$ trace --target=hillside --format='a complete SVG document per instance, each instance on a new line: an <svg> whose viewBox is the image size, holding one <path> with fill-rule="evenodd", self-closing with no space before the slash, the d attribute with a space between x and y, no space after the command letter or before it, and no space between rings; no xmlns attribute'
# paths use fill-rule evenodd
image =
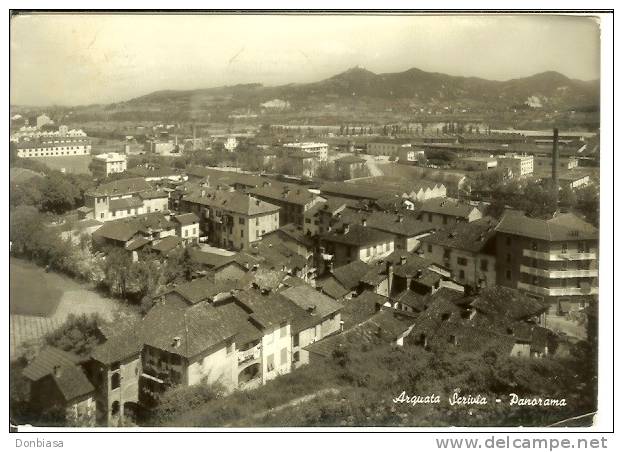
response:
<svg viewBox="0 0 623 452"><path fill-rule="evenodd" d="M546 72L527 77L504 81L494 81L471 77L461 77L438 73L428 72L415 68L403 72L379 74L357 67L318 82L267 87L260 84L249 84L185 91L159 91L118 104L117 107L129 108L146 107L183 107L195 108L230 105L235 108L236 104L257 107L262 103L277 98L288 101L294 106L311 103L351 99L392 101L407 100L418 104L431 105L443 103L488 104L493 108L507 108L511 106L528 104L536 108L569 109L598 105L599 101L599 81L589 82L571 79L557 72Z"/></svg>

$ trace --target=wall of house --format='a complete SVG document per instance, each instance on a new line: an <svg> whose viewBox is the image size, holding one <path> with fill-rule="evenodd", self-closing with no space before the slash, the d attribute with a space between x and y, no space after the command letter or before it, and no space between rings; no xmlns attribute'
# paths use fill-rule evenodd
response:
<svg viewBox="0 0 623 452"><path fill-rule="evenodd" d="M175 233L185 241L197 241L199 237L199 223L195 223L188 225L179 225Z"/></svg>
<svg viewBox="0 0 623 452"><path fill-rule="evenodd" d="M72 401L68 405L66 409L66 418L68 426L89 427L96 427L96 407L95 398L91 395L84 398Z"/></svg>
<svg viewBox="0 0 623 452"><path fill-rule="evenodd" d="M465 284L474 287L484 287L496 285L496 260L495 256L476 254L460 250L449 248L439 245L426 243L421 248L424 257L431 260L436 264L450 270L452 274L452 278L461 284ZM459 260L465 263L460 265ZM444 252L448 250L447 254Z"/></svg>
<svg viewBox="0 0 623 452"><path fill-rule="evenodd" d="M185 372L186 376L186 384L190 386L205 382L209 384L219 383L224 385L228 389L234 389L237 385L237 369L238 365L235 342L228 346L224 343L215 350L206 355L199 357L188 363L188 366Z"/></svg>
<svg viewBox="0 0 623 452"><path fill-rule="evenodd" d="M292 344L290 329L290 323L282 327L278 327L271 332L264 335L262 339L262 383L272 379L281 374L285 374L291 372L292 352L291 348ZM272 360L273 365L272 370L269 370L269 364Z"/></svg>
<svg viewBox="0 0 623 452"><path fill-rule="evenodd" d="M141 209L141 213L147 213L168 211L168 197L162 197L164 198L143 199L143 205Z"/></svg>
<svg viewBox="0 0 623 452"><path fill-rule="evenodd" d="M103 411L98 415L103 416L102 422L109 426L116 426L124 416L124 404L128 402L134 403L138 403L139 397L139 379L142 372L142 364L140 356L136 355L118 364L118 369L104 366L100 364L95 366L93 379L96 383L97 392L96 396ZM119 376L119 387L113 388L112 383L115 374ZM113 405L117 401L119 405L119 411L113 415Z"/></svg>
<svg viewBox="0 0 623 452"><path fill-rule="evenodd" d="M359 248L358 255L360 260L367 263L368 262L379 259L386 256L390 254L394 251L394 243L393 238L391 241L381 242L374 245Z"/></svg>

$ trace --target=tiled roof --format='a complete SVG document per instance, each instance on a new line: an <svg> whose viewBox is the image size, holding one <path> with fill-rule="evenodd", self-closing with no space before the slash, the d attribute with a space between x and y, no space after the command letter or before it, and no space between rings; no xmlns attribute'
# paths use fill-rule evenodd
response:
<svg viewBox="0 0 623 452"><path fill-rule="evenodd" d="M478 253L495 254L495 228L498 222L494 218L488 217L483 218L467 223L458 223L436 233L421 238L420 242L424 244L433 244L440 245L445 247L467 251L474 253Z"/></svg>
<svg viewBox="0 0 623 452"><path fill-rule="evenodd" d="M175 286L170 292L175 292L181 296L190 304L196 304L202 301L204 301L221 293L226 293L237 287L229 281L223 282L216 282L207 278L200 278L189 282Z"/></svg>
<svg viewBox="0 0 623 452"><path fill-rule="evenodd" d="M393 265L393 271L395 276L406 278L411 278L421 276L423 276L424 273L433 262L415 254L397 251L396 251L383 260L386 262L391 262ZM401 259L406 261L401 265Z"/></svg>
<svg viewBox="0 0 623 452"><path fill-rule="evenodd" d="M53 380L66 401L70 401L77 398L91 393L95 389L84 373L79 364L79 358L75 355L57 348L48 346L41 350L31 363L24 370L22 375L33 382L49 376ZM58 369L56 375L54 368Z"/></svg>
<svg viewBox="0 0 623 452"><path fill-rule="evenodd" d="M448 198L431 198L423 202L419 210L420 212L433 213L457 217L463 218L467 218L469 214L476 208L471 205Z"/></svg>
<svg viewBox="0 0 623 452"><path fill-rule="evenodd" d="M347 233L344 233L344 228L339 232L331 232L320 235L322 241L333 242L356 246L365 246L374 245L385 242L389 243L394 241L394 236L379 230L355 224L356 225L349 225Z"/></svg>
<svg viewBox="0 0 623 452"><path fill-rule="evenodd" d="M107 222L95 231L93 235L97 237L107 238L113 240L126 242L139 232L146 233L153 231L169 230L174 228L174 224L168 220L161 212L156 212Z"/></svg>
<svg viewBox="0 0 623 452"><path fill-rule="evenodd" d="M168 194L164 191L158 190L150 190L143 192L139 193L140 198L143 199L151 199L168 198Z"/></svg>
<svg viewBox="0 0 623 452"><path fill-rule="evenodd" d="M366 290L356 297L353 298L344 302L344 306L341 312L342 321L344 321L344 328L349 329L367 320L377 312L379 306L383 306L388 300L387 298L371 291Z"/></svg>
<svg viewBox="0 0 623 452"><path fill-rule="evenodd" d="M165 237L152 245L152 249L153 249L164 254L166 254L172 250L179 246L183 243L183 240L179 237L175 235Z"/></svg>
<svg viewBox="0 0 623 452"><path fill-rule="evenodd" d="M289 300L278 294L262 294L255 290L247 290L249 291L239 292L234 296L250 313L250 317L257 322L264 328L273 328L287 322L292 322L296 320L300 320L301 316L307 317L302 309Z"/></svg>
<svg viewBox="0 0 623 452"><path fill-rule="evenodd" d="M125 322L121 324L117 323L114 329L112 328L106 341L96 347L91 354L92 358L106 365L109 365L115 362L122 361L138 355L142 349L141 332L142 322Z"/></svg>
<svg viewBox="0 0 623 452"><path fill-rule="evenodd" d="M137 178L122 179L100 185L95 189L87 193L93 196L111 196L113 195L118 196L126 194L135 194L143 191L152 190L152 186L142 178Z"/></svg>
<svg viewBox="0 0 623 452"><path fill-rule="evenodd" d="M150 243L150 240L146 238L142 237L138 237L134 239L133 239L126 244L125 248L130 251L134 251L139 249L149 243Z"/></svg>
<svg viewBox="0 0 623 452"><path fill-rule="evenodd" d="M377 200L392 195L402 195L402 190L394 190L368 185L363 185L345 182L330 182L321 185L320 190L323 196L326 194L362 199Z"/></svg>
<svg viewBox="0 0 623 452"><path fill-rule="evenodd" d="M236 191L208 189L203 190L207 193L203 197L201 193L185 195L182 199L187 202L205 205L222 210L250 216L263 214L267 214L280 211L279 207L274 205Z"/></svg>
<svg viewBox="0 0 623 452"><path fill-rule="evenodd" d="M400 236L411 237L433 230L430 224L417 219L414 215L409 213L393 214L382 212L373 212L366 217L366 225L373 228Z"/></svg>
<svg viewBox="0 0 623 452"><path fill-rule="evenodd" d="M354 290L359 285L362 278L370 271L372 267L365 263L359 260L356 260L350 263L333 269L331 273L336 280L345 288L349 290Z"/></svg>
<svg viewBox="0 0 623 452"><path fill-rule="evenodd" d="M264 235L262 241L268 241L272 240L270 236L275 236L284 235L289 238L301 244L309 249L313 248L314 244L314 239L304 233L303 228L293 223L289 223L276 230L271 232Z"/></svg>
<svg viewBox="0 0 623 452"><path fill-rule="evenodd" d="M35 358L23 371L23 375L31 381L36 381L53 372L55 366L68 367L74 366L80 362L80 358L75 354L50 346L45 346Z"/></svg>
<svg viewBox="0 0 623 452"><path fill-rule="evenodd" d="M317 285L320 287L322 293L324 293L334 299L338 300L350 293L351 291L340 284L333 276L322 281L317 281Z"/></svg>
<svg viewBox="0 0 623 452"><path fill-rule="evenodd" d="M578 240L591 239L597 239L599 235L598 229L571 213L555 215L552 219L546 220L531 218L519 213L510 211L505 214L496 228L496 231L504 233L543 240L552 241Z"/></svg>
<svg viewBox="0 0 623 452"><path fill-rule="evenodd" d="M194 213L186 213L184 214L180 214L175 216L171 218L173 222L174 221L178 223L182 226L187 226L192 224L199 223L199 219L197 215Z"/></svg>
<svg viewBox="0 0 623 452"><path fill-rule="evenodd" d="M307 309L311 307L315 308L317 315L323 318L335 313L342 309L342 304L317 291L313 288L307 285L303 285L296 287L292 287L279 293L303 309Z"/></svg>
<svg viewBox="0 0 623 452"><path fill-rule="evenodd" d="M333 335L305 347L303 348L311 353L326 357L331 357L334 350L346 346L352 345L358 347L365 343L370 344L390 343L409 331L414 322L412 318L406 317L398 314L391 310L379 311L367 320L347 330L340 334Z"/></svg>
<svg viewBox="0 0 623 452"><path fill-rule="evenodd" d="M306 189L301 187L293 187L275 182L274 182L269 186L264 186L248 190L249 193L258 197L281 202L286 202L298 205L306 205L311 202L312 202L316 195L313 194Z"/></svg>
<svg viewBox="0 0 623 452"><path fill-rule="evenodd" d="M483 313L489 317L499 320L520 320L539 315L546 311L549 307L548 303L528 297L518 290L499 286L496 286L482 289L479 294L474 297L471 303L472 308Z"/></svg>
<svg viewBox="0 0 623 452"><path fill-rule="evenodd" d="M132 196L133 197L114 199L109 202L109 206L110 210L122 210L132 208L137 208L142 206L144 204L140 198Z"/></svg>

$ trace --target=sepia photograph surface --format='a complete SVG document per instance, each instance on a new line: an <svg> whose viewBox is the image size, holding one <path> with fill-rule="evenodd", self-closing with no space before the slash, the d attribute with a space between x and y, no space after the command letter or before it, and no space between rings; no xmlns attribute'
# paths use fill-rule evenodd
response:
<svg viewBox="0 0 623 452"><path fill-rule="evenodd" d="M10 421L12 426L95 428L420 427L591 427L597 417L600 226L600 18L589 14L526 14L254 13L60 12L12 11L10 22L9 238L10 242Z"/></svg>

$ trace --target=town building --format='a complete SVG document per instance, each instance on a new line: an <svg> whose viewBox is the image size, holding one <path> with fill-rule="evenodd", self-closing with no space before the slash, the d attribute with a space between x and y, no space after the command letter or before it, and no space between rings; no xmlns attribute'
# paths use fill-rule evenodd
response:
<svg viewBox="0 0 623 452"><path fill-rule="evenodd" d="M52 418L47 420L53 422L65 422L65 426L86 427L94 427L96 418L95 389L81 365L81 358L74 354L51 346L45 346L24 369L22 373L29 384L29 407L34 415L40 417L42 421L46 423L46 416Z"/></svg>
<svg viewBox="0 0 623 452"><path fill-rule="evenodd" d="M572 171L569 171L558 174L558 180L560 188L565 186L571 189L575 189L582 188L587 186L591 183L589 175L585 174L580 174Z"/></svg>
<svg viewBox="0 0 623 452"><path fill-rule="evenodd" d="M85 193L85 209L84 214L86 218L92 218L102 222L111 221L122 218L157 212L168 212L169 201L167 192L154 189L152 185L142 178L123 179L100 185L96 188Z"/></svg>
<svg viewBox="0 0 623 452"><path fill-rule="evenodd" d="M381 259L394 251L394 236L390 234L374 229L357 224L350 225L346 223L342 223L341 227L337 230L324 233L319 236L320 244L321 248L325 250L320 252L330 256L330 259L335 267L347 264L356 260L360 260L364 262L370 262Z"/></svg>
<svg viewBox="0 0 623 452"><path fill-rule="evenodd" d="M423 149L412 146L403 146L398 149L398 162L402 164L414 165L426 159L425 152Z"/></svg>
<svg viewBox="0 0 623 452"><path fill-rule="evenodd" d="M157 395L171 387L218 383L228 391L254 388L305 363L307 358L300 349L340 330L340 305L325 297L316 299L305 289L285 290L281 293L265 293L252 289L231 293L207 279L198 279L171 289L155 298L155 304L144 318L129 328L121 329L92 352L93 372L97 377L97 398L101 411L101 424L112 426L122 425L124 417L138 406L148 409L156 405Z"/></svg>
<svg viewBox="0 0 623 452"><path fill-rule="evenodd" d="M551 174L553 160L551 155L546 156L534 156L534 170L544 172ZM579 159L574 156L567 156L565 157L559 156L558 161L559 167L559 171L571 170L578 167L579 163Z"/></svg>
<svg viewBox="0 0 623 452"><path fill-rule="evenodd" d="M598 294L598 243L599 233L597 229L572 213L560 213L547 220L526 217L519 213L508 211L496 228L497 268L497 285L519 289L530 297L545 301L556 311L565 311L569 309L578 309L584 305L587 299Z"/></svg>
<svg viewBox="0 0 623 452"><path fill-rule="evenodd" d="M504 157L498 158L498 167L509 169L512 173L513 177L523 177L532 174L534 170L534 156L530 155L519 155L515 153L506 153Z"/></svg>
<svg viewBox="0 0 623 452"><path fill-rule="evenodd" d="M90 166L91 171L94 177L99 178L105 178L111 174L124 172L127 168L127 158L125 154L111 152L94 156Z"/></svg>
<svg viewBox="0 0 623 452"><path fill-rule="evenodd" d="M199 217L202 230L213 245L234 250L248 250L251 243L261 240L264 234L273 231L279 227L279 207L246 194L241 193L231 189L215 188L206 188L184 195L180 201L180 212L193 212Z"/></svg>
<svg viewBox="0 0 623 452"><path fill-rule="evenodd" d="M285 157L292 173L292 175L301 176L308 178L313 178L316 174L320 162L315 154L302 151L293 151L288 153Z"/></svg>
<svg viewBox="0 0 623 452"><path fill-rule="evenodd" d="M316 161L323 162L328 160L328 144L324 143L304 142L299 142L295 143L287 143L282 146L288 151L288 154L298 150L312 155L318 160Z"/></svg>
<svg viewBox="0 0 623 452"><path fill-rule="evenodd" d="M248 193L259 199L280 207L280 226L292 223L303 227L305 213L315 205L324 201L322 198L312 193L304 187L285 185L272 182L264 182L261 187L249 189Z"/></svg>
<svg viewBox="0 0 623 452"><path fill-rule="evenodd" d="M485 171L496 168L498 165L498 161L493 157L481 157L476 156L472 157L467 157L457 160L456 166L461 169L468 171Z"/></svg>
<svg viewBox="0 0 623 452"><path fill-rule="evenodd" d="M345 156L334 161L336 173L340 179L351 179L359 177L363 177L368 174L365 159L354 156Z"/></svg>
<svg viewBox="0 0 623 452"><path fill-rule="evenodd" d="M399 156L400 152L404 149L411 150L411 145L408 141L395 139L397 140L385 140L379 141L369 142L367 146L367 153L374 155Z"/></svg>
<svg viewBox="0 0 623 452"><path fill-rule="evenodd" d="M191 212L177 215L171 215L171 220L176 226L176 235L182 239L186 244L191 243L197 243L199 239L200 227L199 225L200 221L197 215Z"/></svg>
<svg viewBox="0 0 623 452"><path fill-rule="evenodd" d="M419 209L417 218L422 221L427 222L438 228L444 228L460 222L470 222L482 218L482 212L477 208L467 203L450 198L435 198L424 201Z"/></svg>
<svg viewBox="0 0 623 452"><path fill-rule="evenodd" d="M498 222L488 216L469 222L460 222L433 234L421 238L421 246L419 251L423 257L450 273L450 277L459 284L475 288L491 286L496 284L496 270L495 227Z"/></svg>
<svg viewBox="0 0 623 452"><path fill-rule="evenodd" d="M91 151L91 140L81 137L74 137L60 136L58 137L47 137L35 138L31 140L21 140L16 143L18 157L23 158L53 157L62 156L75 156L90 155Z"/></svg>

